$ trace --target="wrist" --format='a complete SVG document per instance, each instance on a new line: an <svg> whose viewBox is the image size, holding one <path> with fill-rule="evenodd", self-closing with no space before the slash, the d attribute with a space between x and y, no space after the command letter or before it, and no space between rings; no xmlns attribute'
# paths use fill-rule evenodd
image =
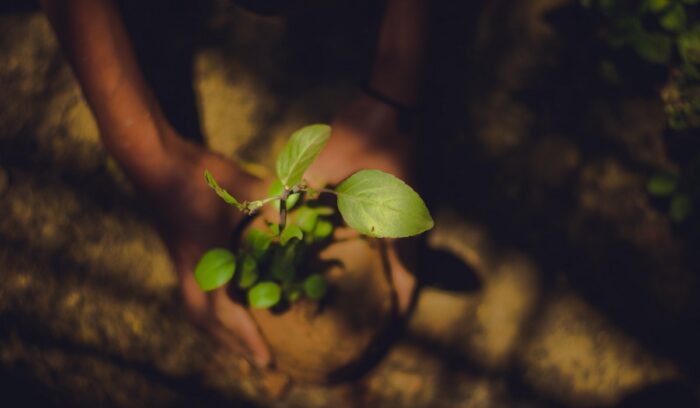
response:
<svg viewBox="0 0 700 408"><path fill-rule="evenodd" d="M378 56L368 84L368 88L403 106L415 106L418 101L418 62L412 58L407 58Z"/></svg>

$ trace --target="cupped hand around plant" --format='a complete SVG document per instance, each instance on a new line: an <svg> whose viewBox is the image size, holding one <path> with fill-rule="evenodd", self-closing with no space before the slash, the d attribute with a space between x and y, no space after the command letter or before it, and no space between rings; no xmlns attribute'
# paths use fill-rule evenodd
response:
<svg viewBox="0 0 700 408"><path fill-rule="evenodd" d="M217 154L183 140L175 134L166 139L167 158L160 164L163 177L153 186L140 186L150 198L159 230L171 255L179 280L185 308L191 320L227 347L247 357L250 361L259 366L267 366L271 360L270 352L254 321L244 307L230 299L224 288L204 293L195 282L194 271L197 262L203 253L211 247L227 247L233 231L244 215L214 195L202 176L205 169L209 169L219 175L219 182L229 190L241 196L258 196L264 189L261 182L242 171L230 161Z"/></svg>

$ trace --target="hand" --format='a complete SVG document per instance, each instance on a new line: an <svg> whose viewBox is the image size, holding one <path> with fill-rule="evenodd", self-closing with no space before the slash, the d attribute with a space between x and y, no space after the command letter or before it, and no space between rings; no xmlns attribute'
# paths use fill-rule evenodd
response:
<svg viewBox="0 0 700 408"><path fill-rule="evenodd" d="M152 202L157 224L173 260L180 284L186 310L189 316L195 323L234 351L244 354L256 366L267 366L271 360L271 354L254 321L245 308L231 300L224 287L205 294L194 281L194 267L203 253L213 247L226 247L236 224L244 217L239 211L224 202L214 194L205 181L203 175L206 168L216 176L218 182L235 196L242 199L260 197L261 183L245 173L223 157L187 142L171 132L166 139L166 157L160 165L167 176L166 181L155 186L139 186Z"/></svg>

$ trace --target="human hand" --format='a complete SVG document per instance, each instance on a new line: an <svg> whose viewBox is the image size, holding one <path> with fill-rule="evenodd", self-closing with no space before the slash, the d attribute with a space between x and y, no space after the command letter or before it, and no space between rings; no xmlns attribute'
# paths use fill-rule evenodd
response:
<svg viewBox="0 0 700 408"><path fill-rule="evenodd" d="M233 351L241 353L254 364L260 367L268 366L272 357L268 347L252 318L244 307L231 299L224 288L204 293L194 280L194 269L200 257L205 251L214 247L226 247L229 243L232 232L243 216L239 211L222 201L207 185L203 176L205 168L215 174L220 184L237 197L258 197L262 188L262 183L242 171L230 161L217 154L185 141L172 132L166 139L166 158L159 165L167 176L156 185L138 186L148 197L152 205L159 230L170 253L178 276L186 312L193 322Z"/></svg>

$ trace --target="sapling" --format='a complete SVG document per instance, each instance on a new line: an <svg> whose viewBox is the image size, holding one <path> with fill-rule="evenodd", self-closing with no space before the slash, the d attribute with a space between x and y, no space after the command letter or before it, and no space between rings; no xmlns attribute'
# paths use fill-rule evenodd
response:
<svg viewBox="0 0 700 408"><path fill-rule="evenodd" d="M245 293L249 305L258 308L268 308L284 303L291 303L303 297L318 301L324 298L329 290L325 276L318 273L306 274L298 272L312 268L301 268L310 252L328 244L332 238L335 227L333 220L337 210L322 203L320 194L334 194L337 198L337 209L345 224L365 236L379 238L397 238L413 236L433 228L433 220L424 202L414 190L395 176L379 170L361 170L351 175L334 188L309 186L303 176L325 146L331 134L331 127L321 124L313 124L294 132L276 160L277 179L271 187L267 198L251 201L239 201L217 184L213 175L207 170L204 175L207 183L224 201L248 215L254 215L265 205L274 205L280 216L276 222L268 222L266 229L249 228L236 254L224 248L212 248L202 256L195 269L195 279L202 290L209 291L226 285L233 279L237 290Z"/></svg>

